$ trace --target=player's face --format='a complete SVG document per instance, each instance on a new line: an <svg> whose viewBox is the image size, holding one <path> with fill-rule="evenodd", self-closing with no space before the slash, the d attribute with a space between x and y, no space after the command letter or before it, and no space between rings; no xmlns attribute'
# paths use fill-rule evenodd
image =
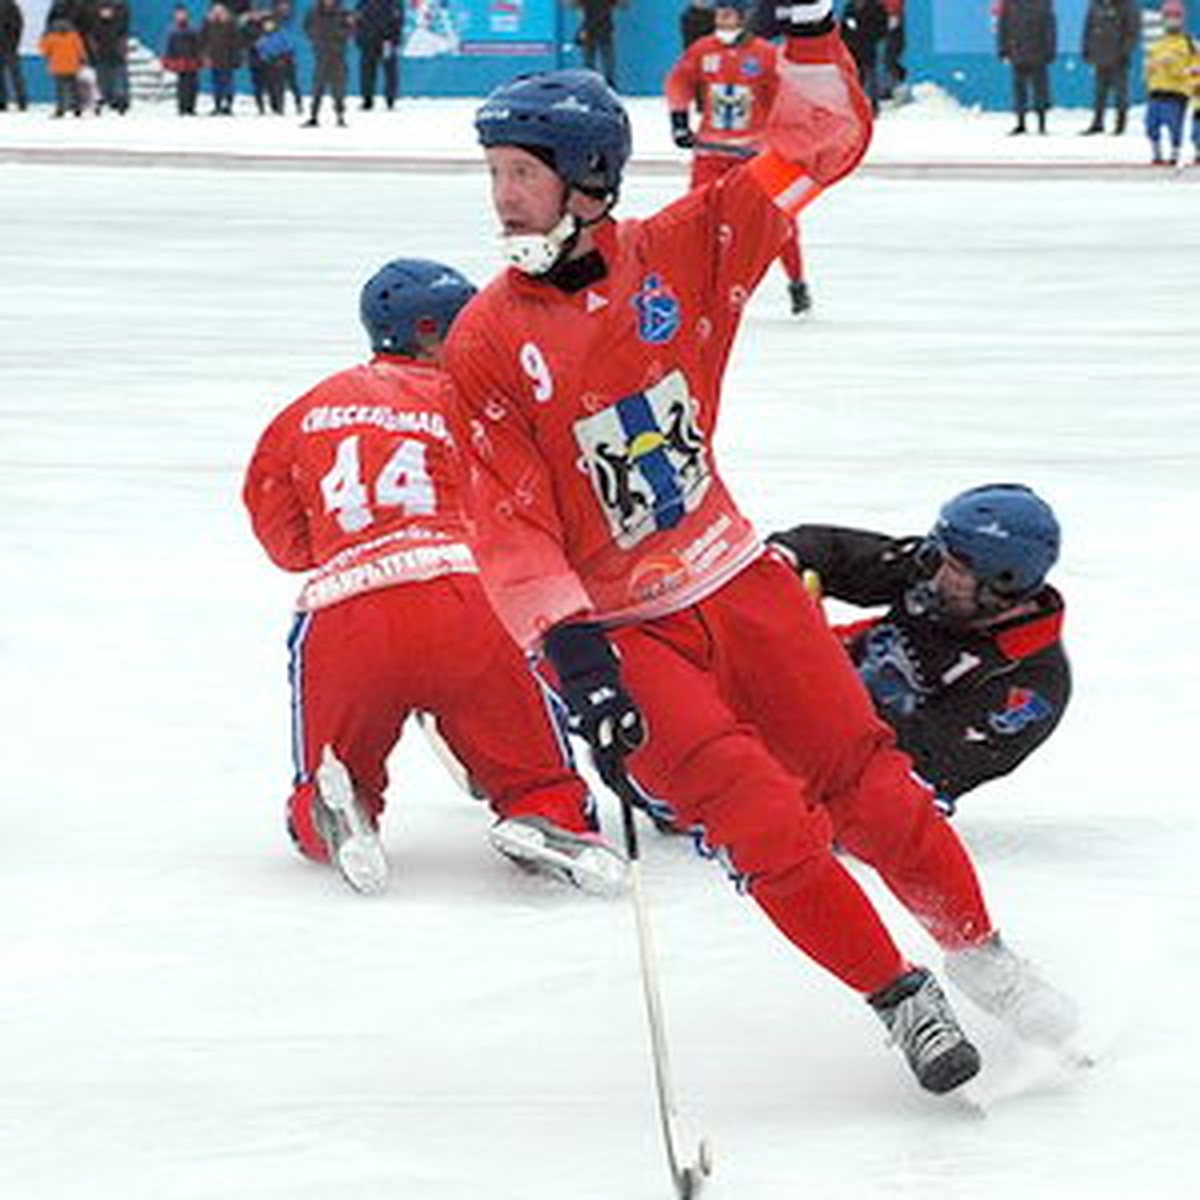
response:
<svg viewBox="0 0 1200 1200"><path fill-rule="evenodd" d="M743 21L742 14L738 9L731 7L725 7L718 5L714 15L714 29L734 33L741 31Z"/></svg>
<svg viewBox="0 0 1200 1200"><path fill-rule="evenodd" d="M948 616L961 619L974 616L978 610L978 582L975 575L963 564L949 555L945 555L932 580L941 603L942 611Z"/></svg>
<svg viewBox="0 0 1200 1200"><path fill-rule="evenodd" d="M558 175L535 155L514 146L486 147L485 155L490 175L493 206L505 235L544 234L552 230L562 217L566 189Z"/></svg>

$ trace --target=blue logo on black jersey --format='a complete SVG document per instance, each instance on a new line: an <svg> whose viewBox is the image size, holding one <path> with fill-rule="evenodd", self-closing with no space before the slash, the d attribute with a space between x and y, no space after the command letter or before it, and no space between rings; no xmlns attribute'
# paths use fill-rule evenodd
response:
<svg viewBox="0 0 1200 1200"><path fill-rule="evenodd" d="M1054 709L1046 699L1031 689L1014 687L1007 694L1004 711L990 713L988 717L989 724L996 732L1006 735L1012 735L1020 732L1028 726L1046 719L1053 715Z"/></svg>
<svg viewBox="0 0 1200 1200"><path fill-rule="evenodd" d="M640 290L633 298L632 302L637 310L639 335L643 341L653 344L664 344L673 339L681 324L681 312L679 300L657 274L650 274L644 281Z"/></svg>

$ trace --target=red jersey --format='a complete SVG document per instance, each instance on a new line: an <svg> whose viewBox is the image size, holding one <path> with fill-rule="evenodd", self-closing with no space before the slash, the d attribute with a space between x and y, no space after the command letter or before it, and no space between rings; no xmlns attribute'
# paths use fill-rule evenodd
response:
<svg viewBox="0 0 1200 1200"><path fill-rule="evenodd" d="M751 37L728 46L713 33L696 41L687 49L668 74L665 89L668 105L672 111L689 111L694 104L701 114L701 122L696 134L698 141L757 148L779 85L776 47L764 39Z"/></svg>
<svg viewBox="0 0 1200 1200"><path fill-rule="evenodd" d="M249 465L243 495L256 535L275 564L292 571L316 570L302 590L297 606L302 610L318 609L366 591L458 572L476 573L460 487L461 468L449 426L454 385L439 367L397 357L377 356L373 361L330 376L279 414L264 432Z"/></svg>
<svg viewBox="0 0 1200 1200"><path fill-rule="evenodd" d="M757 535L719 477L713 453L723 371L749 294L791 235L793 214L825 186L853 168L869 140L870 111L857 86L854 67L836 34L804 41L795 51L807 60L780 75L798 89L782 109L786 124L764 132L768 145L777 146L646 220L604 223L594 232L607 274L573 294L510 269L469 302L452 327L445 360L457 383L471 432L468 446L483 577L492 603L516 640L527 647L563 618L591 614L610 624L649 619L687 607L720 588L762 551ZM808 83L815 84L819 100L804 97Z"/></svg>

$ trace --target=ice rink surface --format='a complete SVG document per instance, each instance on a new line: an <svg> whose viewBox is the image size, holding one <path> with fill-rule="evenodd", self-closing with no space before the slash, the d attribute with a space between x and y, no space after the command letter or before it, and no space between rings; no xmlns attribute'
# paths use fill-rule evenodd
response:
<svg viewBox="0 0 1200 1200"><path fill-rule="evenodd" d="M386 834L395 876L387 896L367 902L292 855L280 818L289 778L284 640L296 583L265 562L240 507L241 472L266 419L319 378L364 356L356 291L375 266L399 253L444 258L481 280L497 266L482 173L129 169L0 162L0 727L4 732L0 900L0 1194L8 1200L652 1200L670 1195L658 1138L630 908L521 876L486 847L487 811L458 794L413 729L397 753ZM975 1092L985 1116L920 1093L866 1008L793 952L687 845L646 834L646 872L684 1124L716 1147L712 1200L1028 1200L1182 1195L1199 1168L1196 1015L1200 954L1196 769L1200 481L1200 225L1195 187L1173 179L1039 178L855 178L819 200L804 226L815 312L800 322L786 314L783 276L774 268L752 302L728 378L719 452L726 475L763 532L808 519L919 533L950 493L987 480L1024 480L1053 502L1066 529L1057 582L1065 593L1077 694L1059 733L1018 774L967 797L957 819L1007 936L1079 998L1097 1067L1077 1074L1031 1056L961 1001L987 1062ZM633 171L622 211L648 214L681 190L682 173ZM908 953L937 965L932 944L869 881Z"/></svg>

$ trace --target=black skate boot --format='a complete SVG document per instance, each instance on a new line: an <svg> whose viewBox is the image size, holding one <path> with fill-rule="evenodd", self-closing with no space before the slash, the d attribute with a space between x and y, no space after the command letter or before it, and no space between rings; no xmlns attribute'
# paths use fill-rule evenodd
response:
<svg viewBox="0 0 1200 1200"><path fill-rule="evenodd" d="M935 977L926 968L915 968L867 999L889 1031L891 1041L899 1046L922 1087L937 1094L944 1094L960 1086L978 1073L981 1063L978 1051L966 1037Z"/></svg>
<svg viewBox="0 0 1200 1200"><path fill-rule="evenodd" d="M806 283L802 280L791 280L788 285L788 290L792 315L799 315L809 311L812 306L812 299Z"/></svg>

